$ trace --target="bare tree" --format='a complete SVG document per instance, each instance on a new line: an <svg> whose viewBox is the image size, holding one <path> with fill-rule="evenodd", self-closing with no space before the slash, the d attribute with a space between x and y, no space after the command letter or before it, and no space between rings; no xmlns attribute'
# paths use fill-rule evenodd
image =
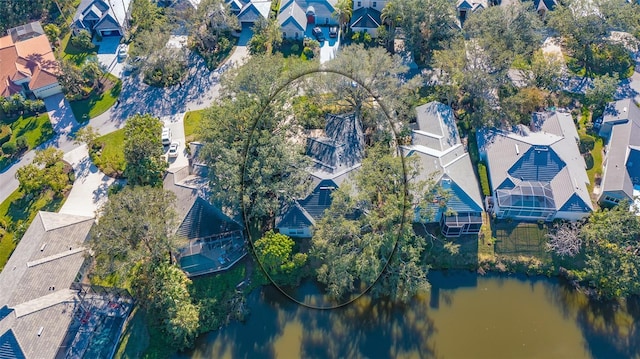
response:
<svg viewBox="0 0 640 359"><path fill-rule="evenodd" d="M573 257L579 253L582 245L582 239L580 236L580 224L577 222L566 222L554 226L554 229L546 236L549 240L546 244L547 251L553 252L559 256L562 257L566 256Z"/></svg>

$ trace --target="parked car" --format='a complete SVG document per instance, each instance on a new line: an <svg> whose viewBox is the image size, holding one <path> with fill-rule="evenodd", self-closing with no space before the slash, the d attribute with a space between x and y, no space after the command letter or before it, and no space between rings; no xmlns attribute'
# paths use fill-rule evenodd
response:
<svg viewBox="0 0 640 359"><path fill-rule="evenodd" d="M325 38L321 28L319 27L315 27L312 29L312 33L320 43L323 43L325 40Z"/></svg>
<svg viewBox="0 0 640 359"><path fill-rule="evenodd" d="M178 154L179 142L175 141L171 143L167 155L170 158L174 158L178 156Z"/></svg>
<svg viewBox="0 0 640 359"><path fill-rule="evenodd" d="M162 143L163 145L167 145L171 144L171 131L169 128L163 127L162 132Z"/></svg>
<svg viewBox="0 0 640 359"><path fill-rule="evenodd" d="M338 27L336 26L331 26L329 30L329 36L330 38L334 38L338 36Z"/></svg>
<svg viewBox="0 0 640 359"><path fill-rule="evenodd" d="M118 60L121 61L127 58L128 46L127 44L120 44L117 49L117 52Z"/></svg>

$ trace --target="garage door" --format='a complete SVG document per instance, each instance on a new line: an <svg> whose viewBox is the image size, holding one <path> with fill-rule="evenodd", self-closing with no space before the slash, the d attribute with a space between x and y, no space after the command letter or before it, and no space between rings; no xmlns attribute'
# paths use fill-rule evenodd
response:
<svg viewBox="0 0 640 359"><path fill-rule="evenodd" d="M35 91L34 90L34 95L39 98L43 98L48 97L52 95L57 94L62 92L62 89L60 85L56 85L48 88L39 89Z"/></svg>
<svg viewBox="0 0 640 359"><path fill-rule="evenodd" d="M120 36L120 34L119 30L110 30L106 31L102 31L102 36Z"/></svg>

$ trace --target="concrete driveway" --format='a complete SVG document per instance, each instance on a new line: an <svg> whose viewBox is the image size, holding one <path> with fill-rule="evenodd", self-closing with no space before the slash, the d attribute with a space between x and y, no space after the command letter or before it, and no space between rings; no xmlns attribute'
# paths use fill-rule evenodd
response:
<svg viewBox="0 0 640 359"><path fill-rule="evenodd" d="M45 106L54 130L58 134L68 134L78 127L78 124L75 118L69 103L66 99L63 94L55 94L44 99Z"/></svg>
<svg viewBox="0 0 640 359"><path fill-rule="evenodd" d="M340 31L336 38L329 38L329 28L324 27L321 28L326 39L320 48L320 63L322 64L336 57L340 43Z"/></svg>
<svg viewBox="0 0 640 359"><path fill-rule="evenodd" d="M160 119L164 122L164 126L171 130L172 138L172 142L176 141L179 143L178 152L178 156L174 158L167 158L169 165L169 170L179 169L188 166L189 162L187 157L185 140L184 123L184 113L176 115L163 117ZM164 148L168 153L169 146L165 146Z"/></svg>
<svg viewBox="0 0 640 359"><path fill-rule="evenodd" d="M103 174L91 161L88 154L86 145L82 145L69 152L64 155L64 160L71 164L75 172L76 179L69 195L59 212L62 213L94 217L98 209L107 199L108 189L116 180Z"/></svg>
<svg viewBox="0 0 640 359"><path fill-rule="evenodd" d="M101 42L93 42L99 47L97 53L97 57L100 64L108 68L109 72L118 78L122 77L124 62L118 60L117 55L117 50L122 38L118 36L114 37L108 36L103 38Z"/></svg>

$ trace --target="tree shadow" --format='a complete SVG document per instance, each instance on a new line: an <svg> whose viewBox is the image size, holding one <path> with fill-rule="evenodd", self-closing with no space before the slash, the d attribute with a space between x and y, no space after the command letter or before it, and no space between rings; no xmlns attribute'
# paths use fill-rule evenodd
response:
<svg viewBox="0 0 640 359"><path fill-rule="evenodd" d="M575 289L569 283L561 282L560 288L554 288L547 293L549 299L561 309L565 317L574 319L578 325L583 335L585 348L590 352L593 358L628 358L635 357L640 354L640 297L635 296L618 301L600 301L589 297Z"/></svg>

